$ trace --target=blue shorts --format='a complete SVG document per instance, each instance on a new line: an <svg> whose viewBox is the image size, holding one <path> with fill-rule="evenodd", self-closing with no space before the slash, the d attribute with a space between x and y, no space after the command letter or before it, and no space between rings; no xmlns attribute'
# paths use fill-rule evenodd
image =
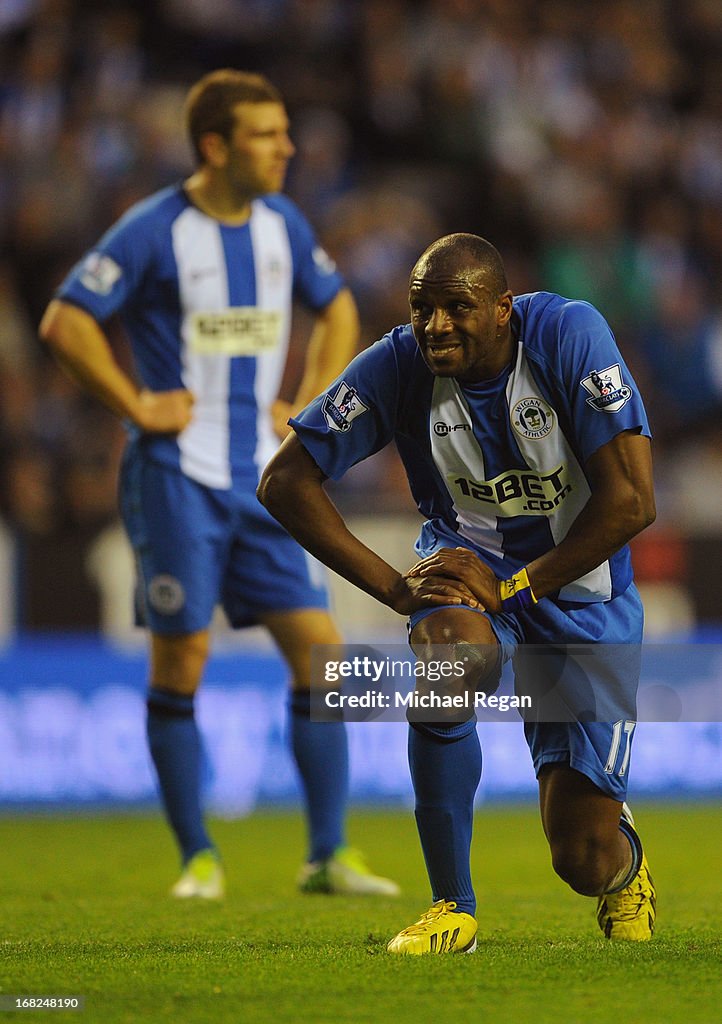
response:
<svg viewBox="0 0 722 1024"><path fill-rule="evenodd" d="M524 728L537 776L545 764L563 762L590 778L604 792L621 802L626 797L632 738L636 721L636 698L641 667L643 609L637 589L632 583L623 593L609 601L582 605L542 598L532 609L514 614L493 615L477 612L488 618L502 650L502 661L512 660L517 693L551 693L562 711L563 721L525 721ZM409 630L428 615L441 609L431 608L414 613L409 620ZM582 655L564 653L563 644Z"/></svg>
<svg viewBox="0 0 722 1024"><path fill-rule="evenodd" d="M120 511L136 557L139 578L137 600L140 621L156 633L173 635L199 631L209 626L216 604L222 604L230 624L235 628L256 624L263 613L313 608L328 609L325 568L298 545L258 502L253 486L245 493L209 488L190 479L178 469L152 461L133 444L125 453L120 480Z"/></svg>

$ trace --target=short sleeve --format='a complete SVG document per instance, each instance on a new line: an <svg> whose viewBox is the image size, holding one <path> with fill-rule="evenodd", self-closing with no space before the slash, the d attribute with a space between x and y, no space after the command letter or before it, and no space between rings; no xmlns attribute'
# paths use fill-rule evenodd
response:
<svg viewBox="0 0 722 1024"><path fill-rule="evenodd" d="M142 280L152 256L152 247L149 243L148 234L140 220L131 216L126 216L110 229L93 249L87 252L70 272L57 291L58 298L79 306L101 323L123 308L132 298Z"/></svg>
<svg viewBox="0 0 722 1024"><path fill-rule="evenodd" d="M325 392L320 395L290 422L301 442L327 477L337 480L352 466L378 451L391 441L395 434L400 398L400 378L397 355L392 336L387 335L355 358Z"/></svg>
<svg viewBox="0 0 722 1024"><path fill-rule="evenodd" d="M570 405L570 412L579 451L584 461L619 433L628 430L637 430L646 436L650 436L649 424L639 390L620 352L609 325L594 307L584 302L568 302L564 308L559 323L559 369Z"/></svg>

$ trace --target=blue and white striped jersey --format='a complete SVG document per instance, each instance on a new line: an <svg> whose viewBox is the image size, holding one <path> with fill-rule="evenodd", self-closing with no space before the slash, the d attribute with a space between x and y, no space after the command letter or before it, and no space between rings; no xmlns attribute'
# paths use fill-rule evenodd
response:
<svg viewBox="0 0 722 1024"><path fill-rule="evenodd" d="M277 396L286 360L293 298L315 311L324 308L344 285L331 260L320 247L307 220L287 197L275 194L254 200L249 221L239 226L226 225L199 211L179 185L163 190L133 207L70 272L57 297L80 306L101 323L118 311L130 338L137 370L144 387L157 391L186 387L196 395L192 423L177 437L145 435L141 441L152 459L177 466L190 478L215 489L255 486L260 471L278 446L267 408Z"/></svg>
<svg viewBox="0 0 722 1024"><path fill-rule="evenodd" d="M325 474L338 480L348 468L395 440L418 508L426 518L416 549L422 557L440 546L466 545L478 548L499 575L508 575L561 542L591 494L583 466L592 454L621 431L633 428L650 435L642 401L605 320L591 304L541 292L515 297L512 325L518 344L515 361L495 379L468 385L433 375L424 362L409 325L398 327L357 357L331 387L292 422L298 436ZM633 576L627 547L596 569L562 589L559 599L582 603L605 601L626 589Z"/></svg>

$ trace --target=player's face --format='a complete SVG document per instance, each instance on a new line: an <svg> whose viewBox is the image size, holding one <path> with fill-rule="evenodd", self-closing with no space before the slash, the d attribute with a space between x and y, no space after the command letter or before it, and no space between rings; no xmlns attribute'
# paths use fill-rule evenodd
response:
<svg viewBox="0 0 722 1024"><path fill-rule="evenodd" d="M284 106L275 102L249 103L238 103L234 110L235 124L226 148L225 172L230 185L242 198L280 191L283 186L289 161L296 150L288 134L289 122Z"/></svg>
<svg viewBox="0 0 722 1024"><path fill-rule="evenodd" d="M512 296L508 291L496 298L487 285L482 271L475 267L431 264L422 261L415 267L411 277L409 296L412 330L424 359L434 375L454 378L467 383L494 378L511 360L513 344L508 326L512 305Z"/></svg>

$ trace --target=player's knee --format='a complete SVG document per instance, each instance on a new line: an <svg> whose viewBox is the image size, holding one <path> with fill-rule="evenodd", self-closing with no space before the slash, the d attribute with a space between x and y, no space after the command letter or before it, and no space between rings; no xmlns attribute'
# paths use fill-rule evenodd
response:
<svg viewBox="0 0 722 1024"><path fill-rule="evenodd" d="M412 717L420 721L431 721L442 727L453 727L475 717L476 694L482 691L487 694L493 693L498 687L502 670L498 648L464 643L458 643L446 648L416 649L418 659Z"/></svg>
<svg viewBox="0 0 722 1024"><path fill-rule="evenodd" d="M502 670L502 657L501 650L498 644L478 644L464 641L454 644L453 649L454 665L464 666L464 687L471 693L482 691L488 695L494 693L498 688L500 683Z"/></svg>
<svg viewBox="0 0 722 1024"><path fill-rule="evenodd" d="M609 852L607 844L597 837L589 837L580 840L552 843L551 848L553 868L559 877L564 881L577 893L588 896L597 896L606 891L611 875Z"/></svg>
<svg viewBox="0 0 722 1024"><path fill-rule="evenodd" d="M453 609L440 611L421 620L412 632L411 645L419 661L428 664L431 670L422 677L428 676L431 682L443 663L449 687L471 694L480 690L490 695L497 689L500 681L502 665L501 651L488 619L467 609Z"/></svg>
<svg viewBox="0 0 722 1024"><path fill-rule="evenodd" d="M153 634L151 645L151 682L155 686L185 695L192 695L200 683L209 652L210 639L207 629L196 633L169 636Z"/></svg>

